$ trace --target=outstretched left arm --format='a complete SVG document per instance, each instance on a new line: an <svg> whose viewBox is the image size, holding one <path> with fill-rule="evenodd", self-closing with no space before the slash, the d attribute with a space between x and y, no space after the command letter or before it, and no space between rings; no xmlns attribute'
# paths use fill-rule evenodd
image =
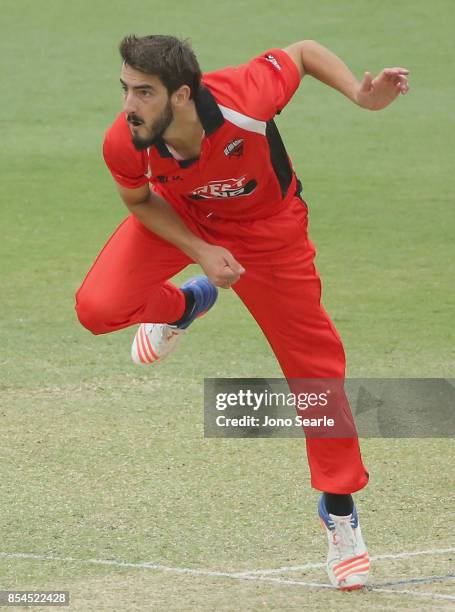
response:
<svg viewBox="0 0 455 612"><path fill-rule="evenodd" d="M381 110L393 102L399 94L406 94L409 89L408 80L409 70L400 67L386 68L374 79L370 72L365 72L363 79L360 83L340 58L323 46L312 40L306 40L292 44L283 50L293 59L302 77L307 74L336 89L342 93L355 103L364 108L371 110Z"/></svg>

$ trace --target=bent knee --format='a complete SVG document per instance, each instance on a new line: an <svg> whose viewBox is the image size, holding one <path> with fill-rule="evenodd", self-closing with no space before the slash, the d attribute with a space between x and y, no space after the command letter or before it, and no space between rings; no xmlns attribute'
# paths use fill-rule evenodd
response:
<svg viewBox="0 0 455 612"><path fill-rule="evenodd" d="M112 315L106 306L106 302L85 294L84 292L78 291L76 294L76 301L75 308L78 319L82 326L89 330L92 333L96 335L106 333L112 331L109 324L109 320Z"/></svg>

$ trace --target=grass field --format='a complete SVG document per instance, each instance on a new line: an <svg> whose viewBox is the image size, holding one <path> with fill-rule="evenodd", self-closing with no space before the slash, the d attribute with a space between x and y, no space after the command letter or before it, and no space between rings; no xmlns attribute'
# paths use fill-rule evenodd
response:
<svg viewBox="0 0 455 612"><path fill-rule="evenodd" d="M223 291L218 307L196 326L179 351L156 369L137 369L129 360L132 329L94 338L76 322L72 297L103 242L126 214L99 153L104 132L120 108L118 42L125 33L170 33L189 37L205 70L242 62L268 48L307 38L318 40L342 56L356 74L401 64L411 69L411 93L382 114L363 111L309 78L277 122L304 186L311 213L311 235L318 248L318 265L324 284L324 303L344 338L351 377L454 377L455 350L453 321L455 257L454 156L455 90L451 62L455 6L451 0L343 0L211 3L207 0L167 3L128 1L1 0L0 67L2 72L0 218L1 297L0 522L0 589L69 589L74 610L273 610L448 609L455 605L453 519L453 442L449 440L364 440L362 446L372 483L356 496L370 553L376 558L369 591L344 594L329 590L323 564L327 548L315 514L317 493L311 489L302 440L231 440L203 439L203 377L280 376L272 352L235 294Z"/></svg>

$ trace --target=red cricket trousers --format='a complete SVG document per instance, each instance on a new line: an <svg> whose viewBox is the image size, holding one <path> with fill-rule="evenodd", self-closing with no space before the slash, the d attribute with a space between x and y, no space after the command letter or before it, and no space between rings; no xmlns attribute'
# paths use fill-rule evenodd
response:
<svg viewBox="0 0 455 612"><path fill-rule="evenodd" d="M321 304L321 283L313 262L316 251L307 236L307 208L300 198L295 197L286 207L266 219L243 221L220 219L214 215L206 216L194 207L189 211L182 201L172 203L192 232L206 241L229 249L246 270L238 282L232 286L260 326L271 346L286 378L322 378L343 379L345 375L345 357L341 339ZM192 262L184 252L147 230L132 214L118 228L103 248L76 295L76 310L80 323L95 334L107 333L144 322L171 322L179 319L183 314L184 300L182 292L167 280ZM364 487L368 481L368 474L362 462L358 440L356 436L344 438L307 438L306 443L312 486L322 491L341 494L351 493Z"/></svg>

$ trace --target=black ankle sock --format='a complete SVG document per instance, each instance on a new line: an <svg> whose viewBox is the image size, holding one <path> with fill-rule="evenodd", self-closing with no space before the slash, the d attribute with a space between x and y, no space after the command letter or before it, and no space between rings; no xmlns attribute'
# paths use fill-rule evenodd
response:
<svg viewBox="0 0 455 612"><path fill-rule="evenodd" d="M354 504L352 496L349 494L339 494L323 493L324 497L325 505L328 513L332 514L336 516L346 516L352 513Z"/></svg>
<svg viewBox="0 0 455 612"><path fill-rule="evenodd" d="M175 325L177 326L186 321L187 317L189 316L193 309L195 300L194 295L192 291L188 289L181 289L185 297L185 309L183 314L181 318L173 323L169 323L169 325Z"/></svg>

